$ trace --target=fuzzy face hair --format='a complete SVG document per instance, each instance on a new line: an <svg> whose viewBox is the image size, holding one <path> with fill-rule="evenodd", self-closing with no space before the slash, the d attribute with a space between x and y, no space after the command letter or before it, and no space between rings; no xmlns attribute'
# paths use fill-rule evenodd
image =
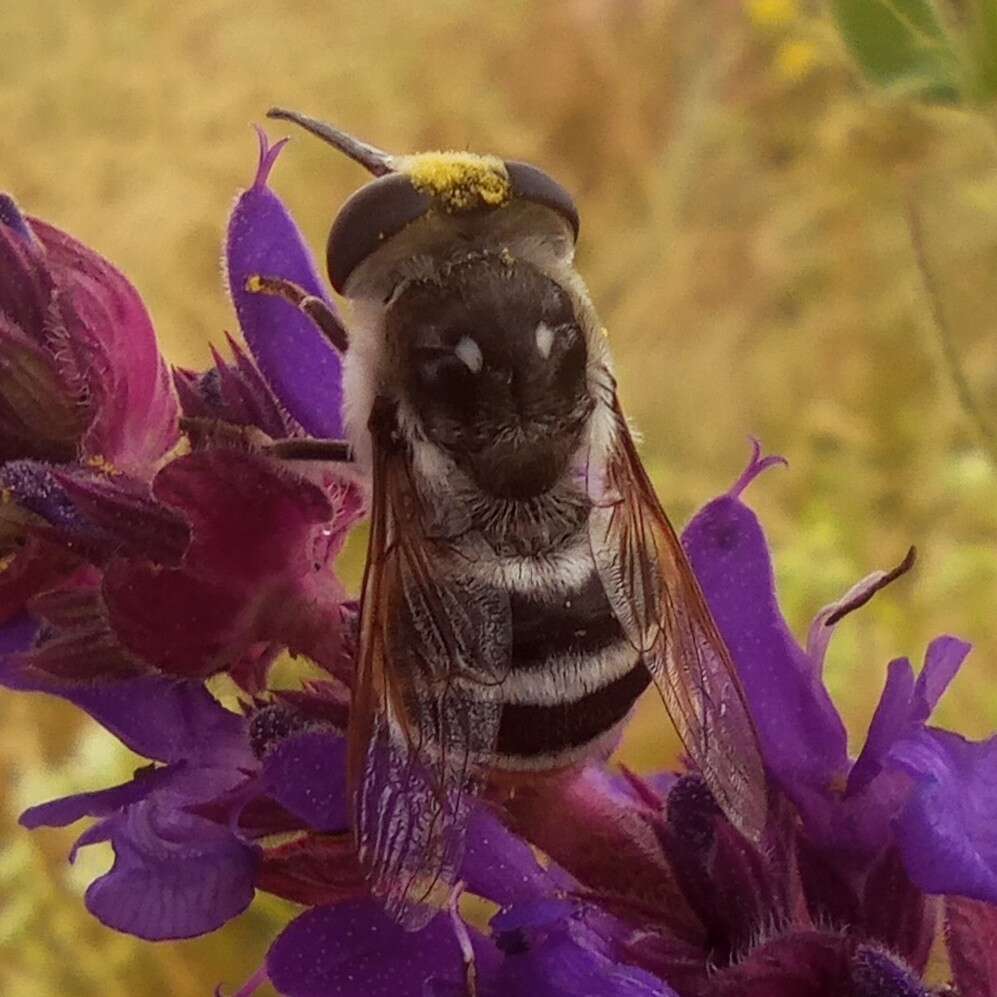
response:
<svg viewBox="0 0 997 997"><path fill-rule="evenodd" d="M415 470L424 480L449 480L455 485L469 479L469 467L461 467L438 434L436 441L403 387L405 364L397 349L405 333L400 313L391 318L394 306L408 297L416 312L429 307L432 291L454 276L463 290L440 305L438 318L451 309L449 339L438 324L431 347L448 345L454 358L443 363L460 364L473 376L485 367L486 351L474 335L463 342L465 331L456 320L461 308L483 315L488 331L487 353L498 351L500 336L511 334L514 341L502 347L507 355L515 353L533 369L519 375L540 407L541 387L559 360L569 369L584 355L581 391L569 390L575 417L589 410L566 457L558 453L557 461L596 475L602 459L609 451L616 433L612 406L615 384L605 331L594 310L583 282L573 267L573 243L565 226L548 212L509 208L448 240L440 234L440 219L427 219L389 242L356 271L346 290L352 306L351 345L345 368L348 427L362 469L369 464L371 447L367 424L376 395L398 399L400 428L412 444ZM516 425L505 425L503 436L515 442ZM471 286L487 270L486 287ZM570 414L562 407L559 414L570 423ZM545 414L555 417L553 404Z"/></svg>

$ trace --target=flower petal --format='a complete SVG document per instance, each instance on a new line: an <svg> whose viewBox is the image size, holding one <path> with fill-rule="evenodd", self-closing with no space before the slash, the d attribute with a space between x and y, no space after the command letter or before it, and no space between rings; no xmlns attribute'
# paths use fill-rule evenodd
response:
<svg viewBox="0 0 997 997"><path fill-rule="evenodd" d="M938 918L938 908L935 898L925 896L910 880L896 847L888 847L870 870L864 885L861 923L863 936L894 953L919 972L923 972L927 964Z"/></svg>
<svg viewBox="0 0 997 997"><path fill-rule="evenodd" d="M0 659L0 684L23 691L41 691L63 698L82 709L136 753L150 759L167 763L206 758L239 758L248 757L245 719L223 708L200 683L149 675L99 683L70 682L35 670L19 669L15 661ZM22 619L16 623L22 637L31 625Z"/></svg>
<svg viewBox="0 0 997 997"><path fill-rule="evenodd" d="M206 576L246 590L254 590L262 583L279 574L303 575L314 571L312 531L333 519L335 511L321 488L260 456L235 450L214 449L187 455L171 462L157 475L152 488L157 499L186 515L193 529L193 543L184 564Z"/></svg>
<svg viewBox="0 0 997 997"><path fill-rule="evenodd" d="M553 883L548 874L539 864L527 843L510 832L483 804L478 804L472 813L468 827L461 876L469 892L488 899L504 907L519 902L545 896L553 891Z"/></svg>
<svg viewBox="0 0 997 997"><path fill-rule="evenodd" d="M0 684L12 688L20 688L15 684L8 684L8 678L13 678L12 657L29 649L37 637L39 625L36 619L27 612L21 612L0 625ZM8 677L8 669L12 670Z"/></svg>
<svg viewBox="0 0 997 997"><path fill-rule="evenodd" d="M154 792L170 783L178 772L178 765L140 769L131 781L103 790L72 795L31 807L21 814L19 822L24 828L33 829L40 827L64 827L86 816L95 817L107 817L129 805L140 802Z"/></svg>
<svg viewBox="0 0 997 997"><path fill-rule="evenodd" d="M997 947L993 944L997 934L997 906L959 897L949 897L945 907L946 941L955 984L960 997L990 997L997 992Z"/></svg>
<svg viewBox="0 0 997 997"><path fill-rule="evenodd" d="M798 801L802 790L824 792L848 770L846 730L815 667L791 634L777 604L772 566L764 533L755 514L738 499L741 489L713 500L696 515L683 533L683 543L715 619L735 662L757 727L765 764L791 798Z"/></svg>
<svg viewBox="0 0 997 997"><path fill-rule="evenodd" d="M253 362L232 338L228 337L228 345L235 362L228 362L216 351L212 351L216 366L199 375L187 370L174 369L174 379L185 415L189 417L216 419L242 426L255 426L272 438L281 438L302 433L300 427L287 415Z"/></svg>
<svg viewBox="0 0 997 997"><path fill-rule="evenodd" d="M347 593L327 566L352 518L347 507L348 491L331 487L329 492L261 456L241 450L216 448L192 453L169 463L157 476L152 487L157 500L186 517L193 535L181 568L160 570L146 563L120 560L111 564L104 574L103 595L112 628L126 647L144 661L172 674L203 677L233 666L241 668L246 654L259 644L276 643L324 662L337 662L343 633L338 610Z"/></svg>
<svg viewBox="0 0 997 997"><path fill-rule="evenodd" d="M334 906L311 909L294 920L275 941L266 958L270 981L284 997L422 997L424 982L434 977L441 983L461 983L464 978L464 964L448 915L438 915L421 931L409 933L392 921L376 902L356 900Z"/></svg>
<svg viewBox="0 0 997 997"><path fill-rule="evenodd" d="M910 729L915 683L913 670L907 658L893 660L888 666L886 682L871 722L865 744L848 777L847 794L853 796L861 792L882 770L882 766L893 744Z"/></svg>
<svg viewBox="0 0 997 997"><path fill-rule="evenodd" d="M56 299L65 326L53 348L62 363L64 376L86 388L92 420L83 438L83 454L104 459L123 471L141 476L178 441L178 407L169 372L158 351L154 330L141 298L126 278L103 258L58 229L32 218L30 225L45 249L45 265L57 290Z"/></svg>
<svg viewBox="0 0 997 997"><path fill-rule="evenodd" d="M546 997L573 997L582 993L589 997L677 997L674 991L661 980L644 970L617 960L612 954L607 939L588 923L584 909L559 901L540 901L516 906L491 921L499 948L506 954L496 978L496 993L513 997L531 997L542 994Z"/></svg>
<svg viewBox="0 0 997 997"><path fill-rule="evenodd" d="M849 941L842 935L810 931L798 931L775 937L753 948L741 962L716 974L712 979L710 997L841 997L849 992L850 978L848 956Z"/></svg>
<svg viewBox="0 0 997 997"><path fill-rule="evenodd" d="M207 678L239 660L255 639L254 633L246 627L240 613L246 603L239 593L232 593L222 584L202 578L184 569L159 569L149 564L119 560L109 564L103 579L102 592L110 625L116 637L128 651L156 669L181 678Z"/></svg>
<svg viewBox="0 0 997 997"><path fill-rule="evenodd" d="M944 635L933 640L927 649L924 666L918 678L914 696L918 708L913 720L923 722L928 719L950 683L955 676L971 649L972 645L953 636Z"/></svg>
<svg viewBox="0 0 997 997"><path fill-rule="evenodd" d="M121 474L108 476L78 467L50 465L30 460L16 460L4 464L0 471L0 484L21 509L33 515L25 517L24 528L26 532L63 545L68 550L99 564L117 554L125 554L165 564L178 563L189 542L189 529L183 518L153 499L147 484Z"/></svg>
<svg viewBox="0 0 997 997"><path fill-rule="evenodd" d="M268 751L263 759L262 774L265 788L277 802L317 831L343 831L349 828L349 805L346 786L346 739L336 732L306 731L286 737Z"/></svg>
<svg viewBox="0 0 997 997"><path fill-rule="evenodd" d="M865 745L849 775L847 794L853 795L863 790L880 771L893 744L903 736L915 733L915 727L927 721L941 697L971 649L971 645L952 636L941 636L932 641L926 652L924 665L916 682L908 659L897 659L889 665L886 684L870 726Z"/></svg>
<svg viewBox="0 0 997 997"><path fill-rule="evenodd" d="M910 878L925 892L958 895L997 904L997 737L975 743L949 731L926 729L894 746L889 758L915 778L915 787L896 825L897 840Z"/></svg>
<svg viewBox="0 0 997 997"><path fill-rule="evenodd" d="M293 305L277 297L246 290L247 280L253 276L282 277L332 306L301 235L282 202L267 186L267 177L282 143L270 149L265 135L260 131L260 162L254 184L238 198L229 223L225 255L229 288L244 335L261 371L286 409L311 436L339 438L343 435L341 359L313 322Z"/></svg>
<svg viewBox="0 0 997 997"><path fill-rule="evenodd" d="M259 859L258 850L239 841L228 829L203 818L172 809L162 808L150 799L130 807L106 822L106 831L114 849L115 861L110 871L93 882L86 893L86 905L91 912L108 927L149 940L186 938L208 933L242 912L254 897L254 878Z"/></svg>

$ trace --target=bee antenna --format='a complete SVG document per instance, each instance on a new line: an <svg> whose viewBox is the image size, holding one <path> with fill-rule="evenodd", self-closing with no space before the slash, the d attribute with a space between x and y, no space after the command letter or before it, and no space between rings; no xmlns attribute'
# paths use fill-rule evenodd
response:
<svg viewBox="0 0 997 997"><path fill-rule="evenodd" d="M267 118L287 120L294 123L320 138L365 168L373 175L377 177L396 172L395 157L344 132L326 123L297 112L274 106L267 111Z"/></svg>

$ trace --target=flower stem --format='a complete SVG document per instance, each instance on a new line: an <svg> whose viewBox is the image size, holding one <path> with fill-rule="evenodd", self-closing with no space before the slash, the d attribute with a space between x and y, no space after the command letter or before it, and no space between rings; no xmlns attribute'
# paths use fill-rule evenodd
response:
<svg viewBox="0 0 997 997"><path fill-rule="evenodd" d="M913 253L924 295L928 303L933 329L940 346L943 360L961 408L974 425L992 462L997 465L997 437L992 427L977 404L962 365L945 312L936 276L929 263L925 246L924 231L920 213L912 196L905 197L906 217Z"/></svg>

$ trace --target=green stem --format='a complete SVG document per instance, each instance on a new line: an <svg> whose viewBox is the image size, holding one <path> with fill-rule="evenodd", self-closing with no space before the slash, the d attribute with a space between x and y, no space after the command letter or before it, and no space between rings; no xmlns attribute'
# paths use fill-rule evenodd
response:
<svg viewBox="0 0 997 997"><path fill-rule="evenodd" d="M932 326L940 347L943 360L961 408L975 426L992 462L997 466L997 438L992 427L981 411L975 399L960 359L945 312L937 280L928 260L921 217L912 195L905 199L907 223L914 257L925 297L928 303Z"/></svg>

